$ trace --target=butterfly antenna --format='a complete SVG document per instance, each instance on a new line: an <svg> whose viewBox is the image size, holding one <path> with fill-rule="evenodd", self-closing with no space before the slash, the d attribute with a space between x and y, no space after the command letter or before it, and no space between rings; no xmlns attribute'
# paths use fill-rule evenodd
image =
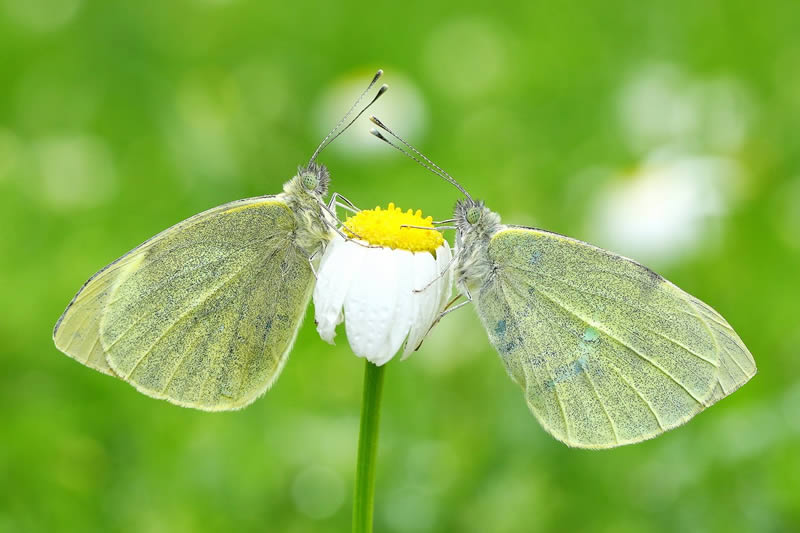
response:
<svg viewBox="0 0 800 533"><path fill-rule="evenodd" d="M474 203L473 199L465 189L448 173L390 129L381 121L373 115L369 117L371 121L401 143L419 157L427 163L427 165L423 164L419 159L413 157L404 150L399 150L418 163L443 179L449 182L465 195L471 203ZM396 148L400 148L389 142L386 138L381 135L376 135L377 130L374 129L369 132Z"/></svg>
<svg viewBox="0 0 800 533"><path fill-rule="evenodd" d="M326 146L333 142L337 137L343 133L375 103L389 88L388 84L383 84L379 89L375 96L354 118L343 128L334 136L329 140Z"/></svg>
<svg viewBox="0 0 800 533"><path fill-rule="evenodd" d="M353 123L355 119L349 123L346 127L337 133L337 132L350 116L377 81L383 74L383 70L379 69L375 74L365 90L359 96L347 112L321 142L310 159L309 165L315 161L321 151ZM374 103L388 88L384 83L379 90L377 95L359 114L356 118Z"/></svg>
<svg viewBox="0 0 800 533"><path fill-rule="evenodd" d="M470 195L456 182L435 168L434 168L411 153L407 151L387 138L376 128L370 128L370 133L382 141L386 143L427 170L441 178L452 183L468 198L470 202L474 203Z"/></svg>

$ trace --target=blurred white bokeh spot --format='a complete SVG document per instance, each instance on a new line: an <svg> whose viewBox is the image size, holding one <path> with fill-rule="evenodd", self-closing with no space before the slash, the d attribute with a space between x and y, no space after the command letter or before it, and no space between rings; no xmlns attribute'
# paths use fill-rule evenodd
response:
<svg viewBox="0 0 800 533"><path fill-rule="evenodd" d="M433 32L425 46L423 56L429 76L441 90L452 96L467 98L480 95L492 89L500 83L508 73L505 37L509 32L497 28L487 20L476 18L464 18L447 22Z"/></svg>
<svg viewBox="0 0 800 533"><path fill-rule="evenodd" d="M634 74L629 82L621 89L618 104L619 118L628 136L629 143L636 149L645 150L663 143L682 144L686 146L725 152L736 150L745 141L754 111L754 104L747 91L739 81L731 78L717 78L709 80L693 80L676 66L667 64L647 65Z"/></svg>
<svg viewBox="0 0 800 533"><path fill-rule="evenodd" d="M343 505L345 493L344 481L341 475L335 471L327 467L319 465L312 465L302 470L294 479L291 490L293 500L296 507L299 511L313 519L320 520L331 516Z"/></svg>
<svg viewBox="0 0 800 533"><path fill-rule="evenodd" d="M327 150L341 151L352 156L374 155L379 154L392 155L392 149L368 133L374 126L369 120L369 115L374 115L382 120L388 127L413 144L418 144L424 131L426 119L426 107L421 94L417 86L400 72L388 66L383 76L359 105L359 109L371 100L380 84L387 83L390 87L388 93L383 96L342 135ZM351 74L335 82L323 89L322 94L315 107L315 134L321 141L338 122L365 88L375 71L363 69Z"/></svg>
<svg viewBox="0 0 800 533"><path fill-rule="evenodd" d="M65 209L92 207L107 202L117 190L117 177L112 153L105 140L86 134L53 136L41 139L32 144L32 151L40 179L40 198L48 206L54 209Z"/></svg>
<svg viewBox="0 0 800 533"><path fill-rule="evenodd" d="M719 78L697 84L693 89L699 109L703 111L704 120L701 125L706 136L710 148L720 151L732 151L738 149L746 140L755 112L755 106L754 101L742 83L732 78Z"/></svg>
<svg viewBox="0 0 800 533"><path fill-rule="evenodd" d="M682 256L693 251L701 243L709 244L717 220L726 214L735 198L741 174L738 164L732 159L720 157L684 155L664 151L654 154L637 169L628 174L612 177L596 194L589 213L587 231L593 243L642 262L652 261L663 264L678 260Z"/></svg>
<svg viewBox="0 0 800 533"><path fill-rule="evenodd" d="M72 20L82 5L84 0L3 0L3 8L11 21L26 29L38 32L46 32L55 30L63 26Z"/></svg>
<svg viewBox="0 0 800 533"><path fill-rule="evenodd" d="M10 179L16 172L19 167L20 160L23 158L23 146L18 136L11 130L4 128L0 128L0 182Z"/></svg>

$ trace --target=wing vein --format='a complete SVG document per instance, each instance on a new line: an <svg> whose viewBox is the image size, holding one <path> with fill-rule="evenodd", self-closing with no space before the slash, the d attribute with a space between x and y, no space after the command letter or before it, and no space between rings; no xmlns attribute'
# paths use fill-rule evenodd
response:
<svg viewBox="0 0 800 533"><path fill-rule="evenodd" d="M112 342L107 346L104 345L103 347L106 354L110 353L110 350L121 340L123 339L128 332L142 321L151 316L156 312L155 308L154 310L143 315L135 320L135 322L128 327ZM100 336L100 332L98 330L98 337Z"/></svg>
<svg viewBox="0 0 800 533"><path fill-rule="evenodd" d="M256 354L252 352L247 355L247 359L246 364L243 368L248 370L252 364L253 358ZM240 380L238 387L237 398L242 395L242 390L244 387L244 371ZM276 248L272 253L265 258L264 263L270 261L278 252L280 248ZM264 351L264 347L266 344L266 337L264 337L264 345L262 345L260 352L263 356ZM287 251L292 247L288 246L285 248ZM238 329L238 323L237 326Z"/></svg>
<svg viewBox="0 0 800 533"><path fill-rule="evenodd" d="M704 317L710 320L718 325L727 329L733 332L735 332L731 326L723 321L722 321L710 314L703 313ZM695 310L691 310L679 309L680 312L693 316L697 316L697 312ZM693 299L689 299L690 303L694 304L696 303Z"/></svg>
<svg viewBox="0 0 800 533"><path fill-rule="evenodd" d="M610 362L609 363L613 370L628 387L635 392L638 397L645 403L653 415L662 432L666 430L657 413L651 404L631 382L625 377L617 366Z"/></svg>
<svg viewBox="0 0 800 533"><path fill-rule="evenodd" d="M609 422L615 440L615 444L619 444L619 438L617 429L615 424L606 408L604 401L602 400L596 387L588 372L584 371L583 373L588 381L594 393L596 398Z"/></svg>
<svg viewBox="0 0 800 533"><path fill-rule="evenodd" d="M96 335L95 339L90 348L88 351L88 354L86 358L87 363L89 359L96 346L99 344L99 335L100 334ZM105 352L103 349L103 358L105 361Z"/></svg>
<svg viewBox="0 0 800 533"><path fill-rule="evenodd" d="M716 347L718 354L722 355L723 351L733 360L736 365L746 378L747 374L736 359L737 358L732 357L730 353L720 345L716 335L715 335L710 326L698 308L696 303L689 300L688 305L695 310L695 315L702 321L712 338Z"/></svg>
<svg viewBox="0 0 800 533"><path fill-rule="evenodd" d="M625 305L634 311L649 315L656 318L663 318L663 316L657 314L643 307L633 305L629 302L580 287L559 278L538 271L536 274L566 286L580 293L586 294L607 300L616 304ZM673 343L695 356L718 368L719 365L695 352L692 351L682 344L667 336L650 328L647 328L652 332ZM682 309L678 308L679 311L693 316L702 320L696 313L690 313ZM519 268L514 265L508 265L514 268ZM527 271L525 269L520 270Z"/></svg>
<svg viewBox="0 0 800 533"><path fill-rule="evenodd" d="M143 361L150 353L157 343L161 341L175 326L186 318L190 312L194 310L205 301L226 286L241 274L249 263L247 262L240 267L229 277L212 290L194 302L161 333L139 359L131 370L126 374L125 379L128 380L133 373Z"/></svg>
<svg viewBox="0 0 800 533"><path fill-rule="evenodd" d="M719 368L719 364L707 359L689 348L682 343L663 334L657 331L650 328L646 328L651 332L661 337L670 342L676 346L681 348L688 353L695 356L697 358L710 364L716 368Z"/></svg>
<svg viewBox="0 0 800 533"><path fill-rule="evenodd" d="M70 347L71 347L77 336L76 333L79 333L83 327L89 319L96 316L90 313L86 313L84 317L80 322L80 325L74 329L72 334L69 339L69 341L64 349L64 353L68 353Z"/></svg>
<svg viewBox="0 0 800 533"><path fill-rule="evenodd" d="M742 372L745 377L752 376L748 374L733 355L732 351L726 348L722 348L730 357L739 368ZM732 338L726 333L722 331L718 331L718 334L724 337L735 346L740 349L740 353L747 355L748 353L741 349L738 342Z"/></svg>
<svg viewBox="0 0 800 533"><path fill-rule="evenodd" d="M688 293L687 292L687 296L690 302L700 307L701 311L714 321L732 331L734 331L733 329L717 311L707 304Z"/></svg>
<svg viewBox="0 0 800 533"><path fill-rule="evenodd" d="M607 335L616 342L656 368L685 391L699 404L705 405L702 401L695 396L690 390L656 362L650 359L621 339L617 337L600 325L592 322L579 315L551 296L546 292L535 286L531 285L534 290L556 305L585 323L594 327Z"/></svg>
<svg viewBox="0 0 800 533"><path fill-rule="evenodd" d="M553 383L553 388L554 394L558 403L564 424L566 440L568 441L571 439L570 432L565 409L558 391L558 383L556 383L554 374L547 359L546 354L542 354L542 358L544 361L547 368L550 379ZM508 307L509 300L505 290L505 284L500 283L500 287L507 306ZM526 342L527 338L521 335L517 329L517 334L519 338ZM517 289L512 283L512 288ZM525 369L524 364L522 369ZM527 377L527 371L526 373L526 379Z"/></svg>
<svg viewBox="0 0 800 533"><path fill-rule="evenodd" d="M609 422L616 445L619 444L619 438L617 429L615 424L607 410L605 405L592 379L588 372L584 371L583 373L592 389L595 396ZM546 312L541 314L549 323L560 328L573 337L580 338L577 334L558 322L550 318ZM525 295L521 292L517 286L512 284L512 286L524 299ZM564 350L564 346L559 337L556 337L564 352L569 350Z"/></svg>
<svg viewBox="0 0 800 533"><path fill-rule="evenodd" d="M189 355L189 352L185 352L181 357L179 362L175 369L171 374L161 392L163 395L171 384L183 364ZM202 393L203 390L210 377L211 373L209 370L206 377L198 390ZM253 274L248 282L251 281L255 274L259 272L259 269L253 269ZM274 251L273 253L265 257L265 264L275 253ZM218 355L214 363L222 356ZM209 369L214 365L208 365ZM237 249L237 251L244 248L245 247ZM229 340L229 350L231 343Z"/></svg>
<svg viewBox="0 0 800 533"><path fill-rule="evenodd" d="M214 260L185 269L178 270L166 277L159 283L154 285L138 297L143 299L170 283L177 277L199 270L206 269L211 266L230 260L231 256L241 251L249 248L254 244L263 242L261 238L255 238L248 241L243 245L229 250L224 250L224 255ZM151 267L157 263L166 260L174 259L169 256L180 250L196 247L196 243L192 243L185 245L176 247L165 250L160 256L152 259L146 266ZM108 305L112 305L119 301L120 297L108 302Z"/></svg>

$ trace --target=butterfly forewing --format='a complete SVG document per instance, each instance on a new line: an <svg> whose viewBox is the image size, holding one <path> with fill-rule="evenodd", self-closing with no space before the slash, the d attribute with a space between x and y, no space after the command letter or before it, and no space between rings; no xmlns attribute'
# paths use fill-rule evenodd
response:
<svg viewBox="0 0 800 533"><path fill-rule="evenodd" d="M56 346L75 358L99 370L108 369L144 393L182 405L209 410L235 409L249 404L269 387L282 368L308 303L313 280L306 253L294 244L295 218L280 197L262 197L225 204L191 218L159 234L94 276L75 298L55 329Z"/></svg>
<svg viewBox="0 0 800 533"><path fill-rule="evenodd" d="M512 378L523 387L530 407L545 428L558 439L576 447L601 448L641 441L681 424L706 407L737 389L756 373L754 361L740 339L723 318L713 310L642 265L577 240L544 231L519 227L504 227L490 239L488 252L495 269L475 298L478 313Z"/></svg>

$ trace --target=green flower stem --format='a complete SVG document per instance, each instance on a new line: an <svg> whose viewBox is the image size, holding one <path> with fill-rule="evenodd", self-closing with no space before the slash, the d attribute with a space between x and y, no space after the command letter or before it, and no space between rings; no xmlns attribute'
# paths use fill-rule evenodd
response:
<svg viewBox="0 0 800 533"><path fill-rule="evenodd" d="M373 529L373 512L375 471L380 413L380 404L384 378L384 366L377 366L366 360L360 426L353 507L353 533L371 533Z"/></svg>

